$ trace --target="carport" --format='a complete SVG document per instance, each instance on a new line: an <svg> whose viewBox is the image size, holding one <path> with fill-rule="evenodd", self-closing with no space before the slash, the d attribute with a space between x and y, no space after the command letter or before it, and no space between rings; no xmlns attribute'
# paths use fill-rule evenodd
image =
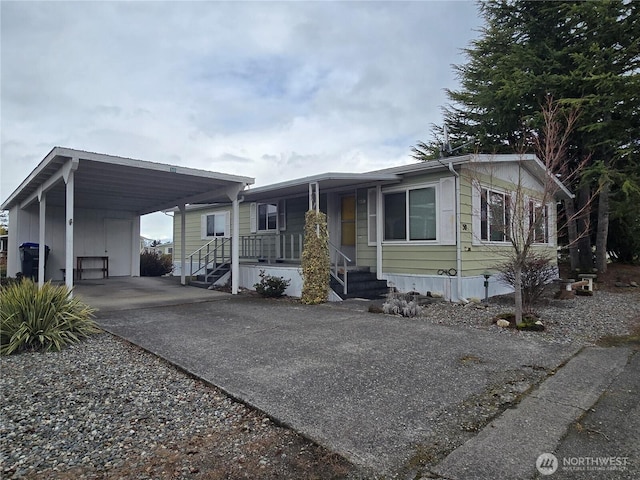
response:
<svg viewBox="0 0 640 480"><path fill-rule="evenodd" d="M140 216L177 207L184 222L186 205L199 204L232 203L234 223L232 231L238 231L239 192L254 182L253 178L220 173L59 147L54 147L13 193L2 203L1 208L9 211L9 224L7 274L13 276L21 270L18 246L25 242L39 242L39 258L44 259L46 245L51 247L51 256L47 265L48 279L64 279L67 286L71 288L74 282L73 270L78 266L78 258L99 262L96 269L101 275L124 276L139 276L140 228ZM232 239L232 292L237 294L239 242L236 234ZM41 286L45 280L45 261L38 261L38 281ZM183 223L180 257L184 266L186 258ZM181 283L186 284L185 272L182 268Z"/></svg>

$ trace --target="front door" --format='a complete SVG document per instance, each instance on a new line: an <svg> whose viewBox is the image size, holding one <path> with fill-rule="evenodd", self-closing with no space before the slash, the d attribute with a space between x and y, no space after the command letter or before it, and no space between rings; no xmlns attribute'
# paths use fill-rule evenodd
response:
<svg viewBox="0 0 640 480"><path fill-rule="evenodd" d="M356 248L356 199L355 195L341 196L341 231L340 235L341 239L340 247L341 251L351 259L353 264L355 264Z"/></svg>
<svg viewBox="0 0 640 480"><path fill-rule="evenodd" d="M109 276L131 276L132 248L131 234L132 228L132 221L125 219L105 218L105 255L109 257Z"/></svg>

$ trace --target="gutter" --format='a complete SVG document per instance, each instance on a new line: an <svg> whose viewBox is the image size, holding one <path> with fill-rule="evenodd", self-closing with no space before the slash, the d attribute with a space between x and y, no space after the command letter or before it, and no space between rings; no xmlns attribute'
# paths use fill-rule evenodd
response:
<svg viewBox="0 0 640 480"><path fill-rule="evenodd" d="M462 256L461 237L461 216L460 193L460 177L459 173L455 171L451 162L448 162L448 170L455 176L456 215L456 265L457 291L458 301L466 304L470 301L462 296L462 261L461 254Z"/></svg>

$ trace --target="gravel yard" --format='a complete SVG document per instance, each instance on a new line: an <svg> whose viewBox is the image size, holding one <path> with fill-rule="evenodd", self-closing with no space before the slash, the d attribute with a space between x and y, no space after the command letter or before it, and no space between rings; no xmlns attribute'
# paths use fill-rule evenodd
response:
<svg viewBox="0 0 640 480"><path fill-rule="evenodd" d="M578 346L592 345L603 336L612 336L627 335L632 327L640 323L640 292L638 288L614 291L596 291L593 296L579 296L569 300L553 300L553 290L548 291L534 311L546 327L544 332L530 332L499 328L494 325L493 320L498 314L513 311L513 302L510 296L491 300L488 307L472 303L463 306L446 302L436 302L425 307L424 316L418 321L426 321L434 323L492 330L501 335L524 336L546 342Z"/></svg>
<svg viewBox="0 0 640 480"><path fill-rule="evenodd" d="M290 430L273 424L267 417L231 399L217 389L192 378L151 354L107 334L100 334L83 343L56 353L25 353L0 359L2 398L0 408L0 473L3 478L273 478L333 478L358 477L357 470L341 458L311 443ZM442 302L426 306L424 318L406 320L488 330L504 337L523 335L542 341L575 347L591 344L604 335L624 335L640 322L640 294L636 288L617 292L599 291L592 297L581 297L561 303L551 302L537 310L547 329L543 332L520 332L495 326L491 320L497 313L511 309L508 304L496 303L485 309L474 305L462 306ZM446 449L461 443L460 429L470 436L518 394L518 384L493 394L500 400L492 404L484 399L471 399L456 412L450 412L455 421L447 422L455 431L437 432L444 438L452 437ZM416 459L416 463L429 464L430 458ZM423 456L439 455L425 450Z"/></svg>

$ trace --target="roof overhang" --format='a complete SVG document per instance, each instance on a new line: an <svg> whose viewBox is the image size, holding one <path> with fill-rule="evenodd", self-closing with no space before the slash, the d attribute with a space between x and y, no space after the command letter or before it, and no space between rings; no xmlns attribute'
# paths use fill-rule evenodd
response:
<svg viewBox="0 0 640 480"><path fill-rule="evenodd" d="M557 177L550 173L545 166L535 154L499 154L495 155L485 154L470 154L456 157L448 157L409 164L377 171L372 173L386 173L407 176L417 175L434 171L450 170L460 166L477 164L484 165L495 165L508 163L521 165L524 168L544 185L548 179L553 182L555 197L559 199L569 199L575 197L570 191Z"/></svg>
<svg viewBox="0 0 640 480"><path fill-rule="evenodd" d="M207 204L221 202L228 202L247 186L254 183L254 178L226 174L96 153L60 147L54 147L50 152L21 184L2 204L1 209L9 209L17 205L24 208L36 201L41 193L46 192L47 206L65 206L65 177L70 169L74 169L74 203L80 208L116 210L134 212L141 215L167 209L184 204Z"/></svg>
<svg viewBox="0 0 640 480"><path fill-rule="evenodd" d="M246 190L242 194L246 201L258 201L277 198L308 195L310 184L317 184L321 192L346 190L365 187L368 185L374 185L378 183L387 183L398 182L401 180L401 176L394 173L382 173L378 172L362 173L335 173L331 172L278 183Z"/></svg>

